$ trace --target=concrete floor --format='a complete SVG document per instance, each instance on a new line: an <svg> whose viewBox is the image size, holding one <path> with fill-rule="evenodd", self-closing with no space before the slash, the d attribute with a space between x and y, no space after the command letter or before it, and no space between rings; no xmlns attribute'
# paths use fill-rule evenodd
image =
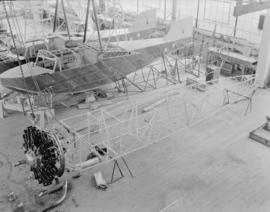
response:
<svg viewBox="0 0 270 212"><path fill-rule="evenodd" d="M67 198L63 205L53 210L62 212L79 211L160 211L177 200L175 205L165 211L269 211L270 203L270 167L270 148L248 139L248 132L265 122L265 116L269 115L270 101L270 92L265 90L258 90L254 99L253 112L245 117L237 105L220 111L216 116L208 119L200 124L184 130L170 137L163 142L158 143L140 151L128 155L126 159L135 176L132 180L127 171L123 166L125 178L113 184L105 191L96 190L92 181L92 176L96 171L101 170L105 179L109 181L112 169L112 163L100 166L83 173L80 178L71 180L71 189ZM23 153L21 149L22 140L21 136L23 129L30 124L21 114L13 114L8 118L0 121L0 211L13 211L19 202L24 202L26 211L40 211L42 204L37 202L34 196L37 192L39 187L27 178L29 173L26 165L18 168L12 168L11 163L23 158ZM7 195L12 191L17 195L18 199L11 203L7 202ZM58 116L65 116L65 111Z"/></svg>

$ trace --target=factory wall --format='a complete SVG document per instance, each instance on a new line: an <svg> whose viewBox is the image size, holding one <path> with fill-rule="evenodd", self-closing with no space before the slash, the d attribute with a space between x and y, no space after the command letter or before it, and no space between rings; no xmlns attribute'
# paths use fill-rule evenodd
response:
<svg viewBox="0 0 270 212"><path fill-rule="evenodd" d="M230 0L199 0L199 4L198 27L206 30L213 31L216 24L216 32L221 33L225 35L233 36L234 27L235 23L235 18L233 15L233 11L236 1ZM117 0L122 6L124 10L130 11L135 13L139 12L152 8L158 8L158 16L163 19L166 15L166 19L170 20L172 15L172 10L173 0L129 0L127 5L127 0ZM259 26L260 15L264 15L267 11L261 11L239 17L238 21L237 30L236 36L250 41L255 43L259 43L262 35L262 30L258 30ZM197 10L198 0L177 0L177 7L176 12L178 17L188 16L192 15L195 19L197 15ZM164 12L164 8L166 8L166 12Z"/></svg>

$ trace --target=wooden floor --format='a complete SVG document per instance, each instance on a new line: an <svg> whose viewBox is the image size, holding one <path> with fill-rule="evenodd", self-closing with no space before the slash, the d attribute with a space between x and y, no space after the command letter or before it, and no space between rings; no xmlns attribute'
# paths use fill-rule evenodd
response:
<svg viewBox="0 0 270 212"><path fill-rule="evenodd" d="M265 122L265 116L270 114L270 92L265 90L259 90L254 99L253 112L245 117L236 105L219 112L216 116L209 119L200 124L184 130L172 136L165 141L156 144L127 156L126 159L135 177L131 178L122 163L125 178L109 186L107 191L96 190L93 185L92 176L96 171L101 170L106 180L110 180L112 164L104 165L83 173L81 177L71 181L72 188L66 202L54 211L70 212L77 211L115 211L119 212L130 211L151 211L156 212L161 211L175 201L175 204L164 211L237 211L269 211L270 205L270 148L248 139L248 132ZM6 196L10 191L14 191L23 202L36 204L32 194L35 187L30 185L25 167L17 168L11 168L10 163L24 156L20 148L22 141L20 136L23 129L27 124L21 115L12 115L8 120L0 120L0 178L1 182L0 197L0 211L10 211L14 205L7 203Z"/></svg>

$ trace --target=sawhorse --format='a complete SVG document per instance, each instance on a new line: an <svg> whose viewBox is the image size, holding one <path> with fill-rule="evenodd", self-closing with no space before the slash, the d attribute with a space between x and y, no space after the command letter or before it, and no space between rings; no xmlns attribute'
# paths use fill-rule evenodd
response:
<svg viewBox="0 0 270 212"><path fill-rule="evenodd" d="M256 88L254 88L248 95L244 95L236 91L231 90L227 89L224 89L225 93L223 101L223 106L229 104L235 104L241 101L247 100L248 102L244 115L247 115L248 110L250 110L251 113L252 107L252 99L255 94L256 90ZM230 99L230 95L229 95L230 93L240 97L241 98L231 102Z"/></svg>
<svg viewBox="0 0 270 212"><path fill-rule="evenodd" d="M114 183L119 180L123 178L124 176L124 175L121 168L120 167L119 163L118 163L117 159L114 159L114 164L112 173L111 180L110 184ZM131 177L134 178L134 176L129 167L125 159L123 158L125 157L121 157L122 160L128 170ZM116 167L117 167L121 176L118 178L114 180L114 176Z"/></svg>

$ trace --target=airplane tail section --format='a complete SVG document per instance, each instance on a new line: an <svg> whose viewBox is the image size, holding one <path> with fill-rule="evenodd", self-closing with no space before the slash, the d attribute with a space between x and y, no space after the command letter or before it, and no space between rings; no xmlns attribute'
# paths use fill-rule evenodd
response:
<svg viewBox="0 0 270 212"><path fill-rule="evenodd" d="M172 23L169 32L163 37L164 41L171 41L183 39L187 38L192 37L193 31L193 18L191 17L187 17L182 19L181 19Z"/></svg>
<svg viewBox="0 0 270 212"><path fill-rule="evenodd" d="M130 32L134 32L141 31L148 29L155 28L157 25L157 10L155 9L151 9L146 11L145 11L140 14L133 23L129 29Z"/></svg>

